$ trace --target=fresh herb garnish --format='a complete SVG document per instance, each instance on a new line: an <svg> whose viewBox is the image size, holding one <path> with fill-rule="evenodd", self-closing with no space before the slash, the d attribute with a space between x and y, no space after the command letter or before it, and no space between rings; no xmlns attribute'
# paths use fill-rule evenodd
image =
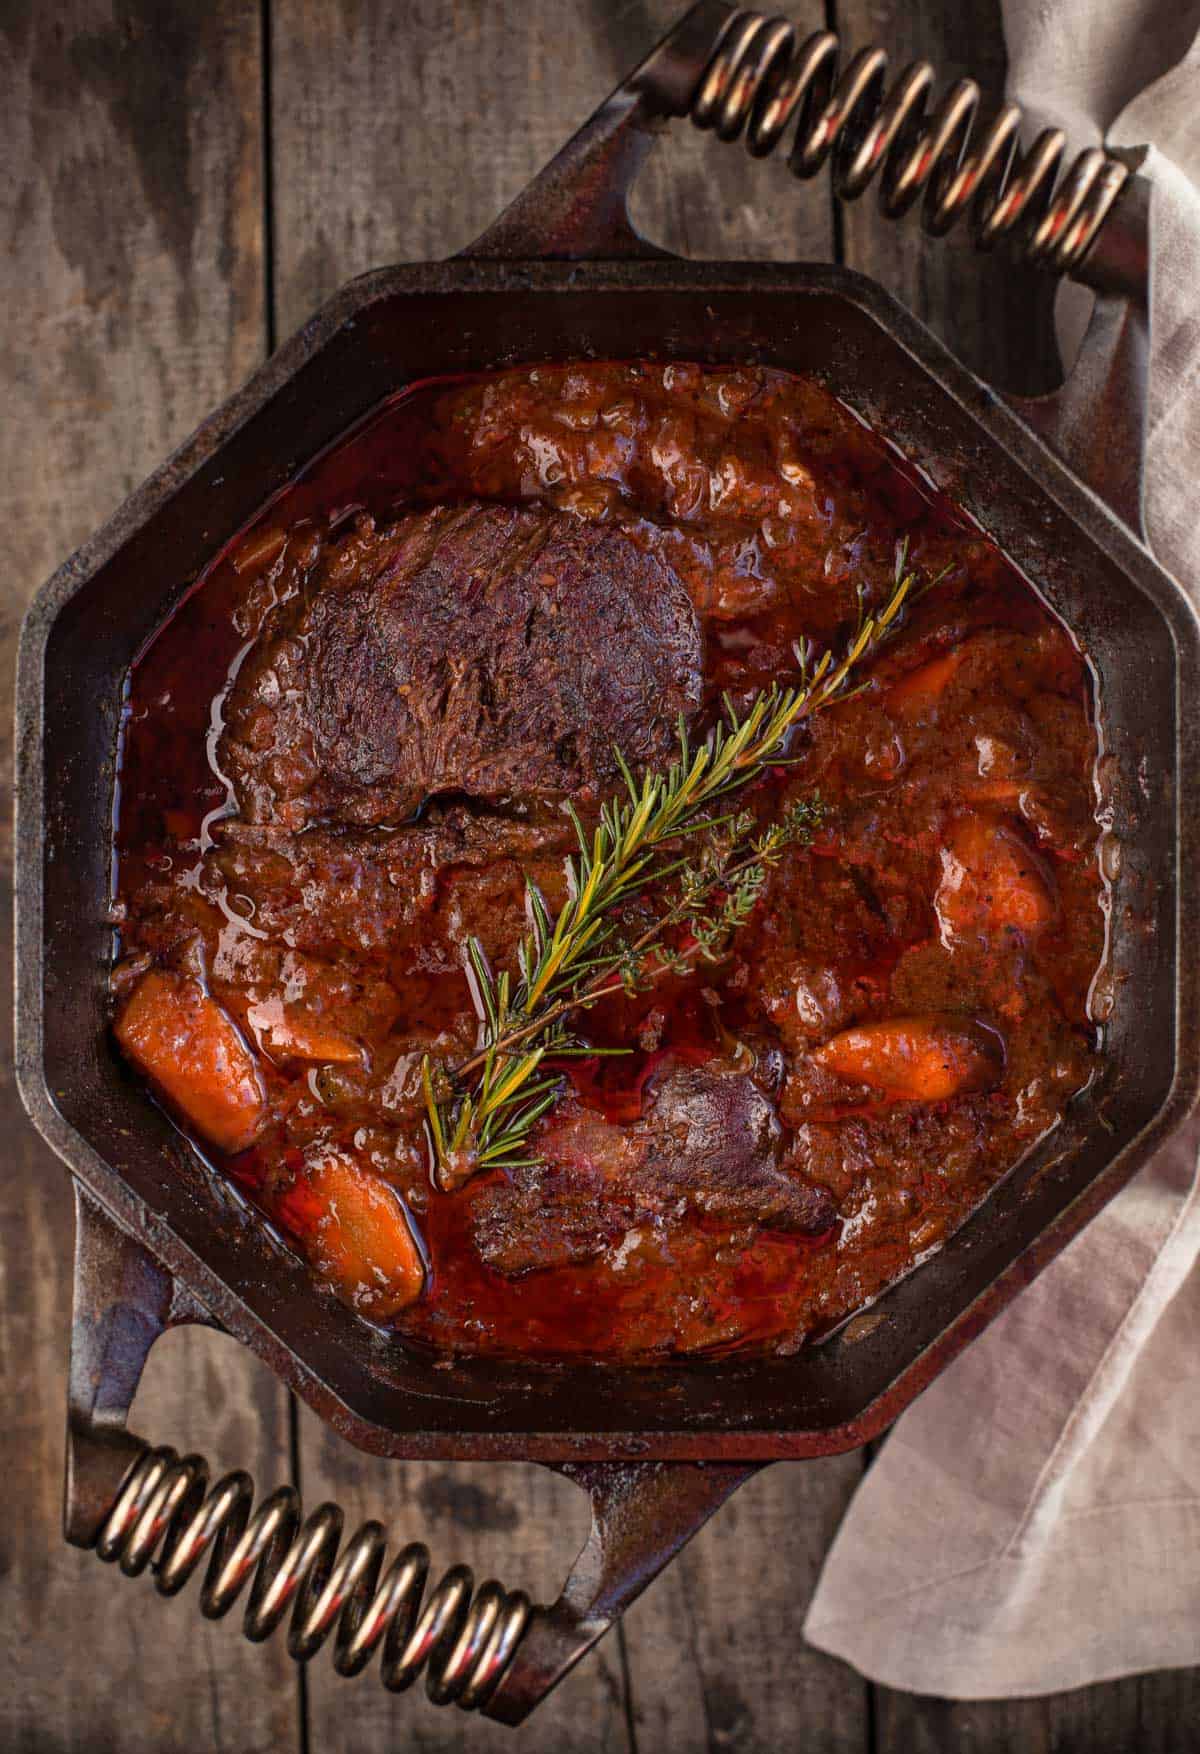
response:
<svg viewBox="0 0 1200 1754"><path fill-rule="evenodd" d="M862 658L886 635L915 588L904 545L900 550L894 588L879 615L863 616L841 659L796 646L799 680L791 686L765 688L740 715L726 698L725 719L694 747L681 721L678 757L665 769L635 775L617 752L625 793L606 803L591 834L572 810L579 851L568 862L569 897L555 918L532 881L526 884L527 931L517 948L517 972L494 975L476 938L466 944L467 974L482 1024L479 1051L452 1070L423 1061L423 1079L435 1173L444 1190L460 1186L478 1170L529 1165L528 1135L558 1099L563 1081L545 1062L598 1051L577 1042L567 1018L617 991L635 992L700 960L716 961L752 910L771 870L787 846L808 837L822 818L819 799L800 800L782 819L758 831L750 812L720 813L723 802L785 756L788 735L799 722L833 702L850 698L847 680ZM675 881L675 899L632 940L621 931L621 907L649 886ZM664 936L679 927L683 945L669 948Z"/></svg>

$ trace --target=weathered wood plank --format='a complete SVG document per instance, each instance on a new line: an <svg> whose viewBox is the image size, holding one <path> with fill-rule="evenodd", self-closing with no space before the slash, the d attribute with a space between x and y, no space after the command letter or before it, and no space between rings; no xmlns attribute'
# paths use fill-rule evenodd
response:
<svg viewBox="0 0 1200 1754"><path fill-rule="evenodd" d="M578 13L568 22L562 9L489 5L485 0L428 0L402 8L377 0L277 0L272 10L273 124L276 304L281 334L293 328L350 276L391 261L445 258L470 242L519 190L612 85L604 28Z"/></svg>
<svg viewBox="0 0 1200 1754"><path fill-rule="evenodd" d="M1126 1754L1195 1754L1200 1720L1200 1690L1195 1669L1145 1675L1039 1699L960 1703L881 1691L878 1703L877 1754L942 1754L951 1749L971 1749L973 1754Z"/></svg>
<svg viewBox="0 0 1200 1754"><path fill-rule="evenodd" d="M615 8L606 0L575 0L571 8L500 6L479 0L435 0L399 9L375 0L276 0L272 13L277 317L283 335L350 276L391 261L443 258L468 244L517 193L679 14L677 0L642 0ZM656 241L685 255L829 259L833 237L826 189L797 186L779 163L755 164L681 124L672 129L646 168L634 198L634 213ZM821 16L818 0L804 0L792 13Z"/></svg>
<svg viewBox="0 0 1200 1754"><path fill-rule="evenodd" d="M149 0L78 0L51 8L12 2L0 14L0 127L3 143L0 369L5 382L5 418L0 424L0 500L7 543L0 625L4 681L0 715L5 785L11 784L11 657L22 609L34 586L259 359L264 333L260 147L260 25L256 0L217 0L203 9L165 9ZM8 1751L280 1751L298 1746L297 1685L285 1655L246 1647L234 1626L207 1627L190 1595L170 1605L62 1543L60 1501L71 1268L71 1203L67 1175L22 1120L4 1040L0 1119L10 1149L0 1188L0 1371L10 1390L0 1452L6 1494L0 1548L5 1587L0 1743ZM286 1398L265 1372L225 1339L196 1332L171 1336L153 1360L137 1421L157 1439L196 1445L221 1462L286 1475ZM11 897L7 843L0 942L9 985Z"/></svg>
<svg viewBox="0 0 1200 1754"><path fill-rule="evenodd" d="M786 1749L819 1749L822 1754L865 1754L869 1745L868 1688L847 1666L804 1645L800 1628L827 1548L861 1472L857 1455L806 1463L780 1464L751 1479L627 1614L625 1628L638 1745L643 1749L777 1754Z"/></svg>
<svg viewBox="0 0 1200 1754"><path fill-rule="evenodd" d="M965 363L997 388L1033 395L1052 386L1060 375L1052 319L1055 281L1049 276L973 250L965 220L948 238L933 241L923 236L916 211L894 224L878 214L873 190L841 211L844 261L879 280L944 339ZM1003 93L1006 66L999 0L925 0L917 7L905 0L835 0L836 25L847 54L876 42L887 50L893 74L915 56L928 59L939 72L938 93L955 78L968 74L984 89L984 120L993 115Z"/></svg>

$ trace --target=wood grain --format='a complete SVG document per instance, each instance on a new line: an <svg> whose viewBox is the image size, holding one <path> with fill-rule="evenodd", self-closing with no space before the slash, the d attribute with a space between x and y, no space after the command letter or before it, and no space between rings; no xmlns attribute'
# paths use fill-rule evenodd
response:
<svg viewBox="0 0 1200 1754"><path fill-rule="evenodd" d="M5 531L0 722L6 788L11 784L11 661L19 618L34 587L259 359L264 331L259 125L260 35L257 5L231 0L171 12L149 0L80 0L53 8L9 3L0 12L0 113L6 174L0 185L0 233L5 237L0 352L6 403L0 429L0 513ZM0 1453L6 1491L0 1538L4 1599L0 1747L8 1751L285 1751L298 1745L297 1686L285 1656L246 1648L234 1626L207 1627L190 1595L169 1605L62 1542L60 1510L66 1361L71 1299L71 1199L66 1172L24 1123L10 1074L11 1042L4 1041L0 1121L10 1147L0 1187L0 1261L3 1271L0 1370L9 1389ZM286 1457L286 1398L264 1371L225 1339L194 1332L172 1336L154 1358L136 1417L155 1439L193 1444L225 1463L277 1474ZM0 943L10 981L11 885L7 843Z"/></svg>
<svg viewBox="0 0 1200 1754"><path fill-rule="evenodd" d="M1200 1687L1195 1669L1148 1674L1039 1699L959 1703L927 1697L881 1693L878 1704L876 1754L946 1754L946 1750L971 1749L973 1754L1141 1754L1194 1754L1200 1742Z"/></svg>
<svg viewBox="0 0 1200 1754"><path fill-rule="evenodd" d="M680 10L675 0L570 0L570 6L501 6L482 0L431 0L398 8L380 0L276 0L271 15L276 316L281 336L291 331L350 276L393 261L439 259L454 254L480 233L672 23ZM680 123L662 141L635 191L634 216L654 240L685 255L829 260L834 241L825 186L798 187L779 163L756 164ZM819 22L820 0L803 0L791 14Z"/></svg>
<svg viewBox="0 0 1200 1754"><path fill-rule="evenodd" d="M466 246L511 199L614 83L606 59L606 21L597 24L588 7L521 7L476 0L420 0L402 7L376 0L275 0L271 13L275 273L276 313L281 335L298 325L320 301L353 275L390 262L443 258Z"/></svg>
<svg viewBox="0 0 1200 1754"><path fill-rule="evenodd" d="M750 1480L626 1615L625 1630L637 1745L644 1750L736 1751L740 1754L776 1754L787 1748L818 1748L822 1754L856 1754L869 1748L869 1689L851 1668L804 1645L801 1626L827 1547L860 1476L860 1459L853 1455L805 1463L779 1464Z"/></svg>

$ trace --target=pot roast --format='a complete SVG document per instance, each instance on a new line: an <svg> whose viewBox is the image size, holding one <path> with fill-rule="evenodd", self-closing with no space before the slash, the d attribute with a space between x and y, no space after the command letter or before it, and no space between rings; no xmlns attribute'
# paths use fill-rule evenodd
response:
<svg viewBox="0 0 1200 1754"><path fill-rule="evenodd" d="M1105 940L1093 779L1097 740L1085 661L1074 641L990 540L815 382L764 369L597 362L526 368L416 388L317 461L211 568L134 667L121 761L115 1039L167 1109L331 1288L360 1315L440 1352L620 1361L798 1345L836 1325L948 1236L1093 1076L1099 1046L1090 1007ZM570 1018L574 1054L546 1054L547 1108L504 1164L432 1155L427 1076L453 1094L479 1060L483 990L471 953L514 981L539 894L551 920L579 888L575 836L625 784L618 758L661 779L684 721L695 748L722 715L853 644L860 618L888 602L900 566L924 583L845 689L728 801L742 848L802 806L818 826L777 849L733 926L710 937L686 908L647 964L632 949L683 879L661 875L611 922L630 974ZM696 873L713 825L661 853Z"/></svg>
<svg viewBox="0 0 1200 1754"><path fill-rule="evenodd" d="M621 532L538 507L470 504L434 507L378 530L364 517L347 537L316 546L291 597L271 614L230 695L219 756L246 820L298 829L311 823L394 824L412 817L429 797L452 792L492 806L594 796L617 778L616 748L634 765L654 764L669 753L680 716L691 717L700 701L702 654L698 618L683 585L651 554L638 550Z"/></svg>

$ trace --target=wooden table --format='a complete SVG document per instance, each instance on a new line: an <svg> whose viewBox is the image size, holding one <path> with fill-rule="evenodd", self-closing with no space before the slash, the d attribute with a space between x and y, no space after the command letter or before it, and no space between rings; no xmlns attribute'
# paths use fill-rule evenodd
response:
<svg viewBox="0 0 1200 1754"><path fill-rule="evenodd" d="M43 578L259 360L345 278L386 261L446 256L478 233L672 19L681 0L115 0L0 3L3 277L0 452L6 578L0 636L11 651L25 601ZM883 1690L802 1645L801 1620L825 1551L864 1465L861 1455L771 1469L750 1482L520 1734L381 1691L373 1677L342 1684L322 1659L300 1674L276 1645L252 1650L234 1624L202 1624L193 1591L168 1605L61 1543L59 1525L72 1222L68 1177L23 1121L11 1080L2 1094L10 1160L0 1183L4 1313L0 1343L7 1397L0 1461L8 1485L0 1525L5 1682L0 1700L0 1752L186 1750L186 1754L411 1749L848 1751L1160 1751L1200 1747L1200 1678L1193 1672L1156 1675L1032 1702L960 1705ZM463 1559L545 1595L554 1590L581 1536L582 1500L571 1486L532 1466L389 1465L349 1452L227 1338L181 1330L157 1348L136 1411L136 1429L275 1483L291 1476L312 1504L325 1495L429 1541L439 1562ZM1046 388L1055 373L1048 284L976 259L962 242L931 246L863 209L834 212L825 181L806 187L678 126L646 174L636 202L643 225L666 245L690 255L841 259L878 276L932 324L971 365L1005 388ZM998 91L1004 72L997 0L836 0L837 26L853 46L878 39L903 60L917 51ZM790 14L809 29L825 23L823 0L791 0Z"/></svg>

